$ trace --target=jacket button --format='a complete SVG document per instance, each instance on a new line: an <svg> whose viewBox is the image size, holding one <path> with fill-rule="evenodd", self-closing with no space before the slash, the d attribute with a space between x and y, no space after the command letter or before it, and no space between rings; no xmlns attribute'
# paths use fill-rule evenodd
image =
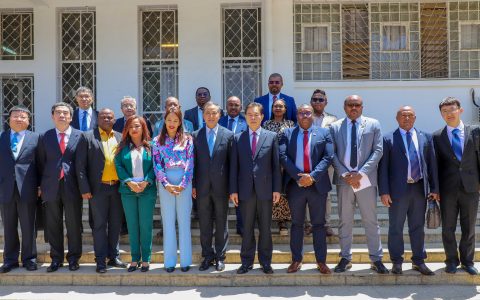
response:
<svg viewBox="0 0 480 300"><path fill-rule="evenodd" d="M460 166L459 171L462 171L462 168Z"/></svg>

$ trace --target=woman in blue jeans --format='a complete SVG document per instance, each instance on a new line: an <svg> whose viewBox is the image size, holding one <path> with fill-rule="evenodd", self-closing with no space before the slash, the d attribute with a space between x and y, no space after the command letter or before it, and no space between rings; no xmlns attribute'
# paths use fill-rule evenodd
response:
<svg viewBox="0 0 480 300"><path fill-rule="evenodd" d="M178 108L172 107L167 112L165 116L165 121L159 135L154 138L152 152L154 163L154 167L158 188L161 207L161 211L163 226L163 235L164 263L166 271L170 273L174 271L177 261L177 243L175 226L175 222L178 221L179 233L180 267L182 272L187 272L190 268L192 261L192 244L191 239L190 218L192 206L192 195L193 157L193 144L191 136L184 132L182 114Z"/></svg>

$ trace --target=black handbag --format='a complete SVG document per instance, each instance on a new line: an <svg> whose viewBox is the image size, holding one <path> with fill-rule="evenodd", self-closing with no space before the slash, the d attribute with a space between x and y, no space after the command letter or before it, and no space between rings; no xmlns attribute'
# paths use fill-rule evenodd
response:
<svg viewBox="0 0 480 300"><path fill-rule="evenodd" d="M430 229L435 229L441 226L441 215L439 206L437 201L432 199L427 199L426 223L427 228Z"/></svg>

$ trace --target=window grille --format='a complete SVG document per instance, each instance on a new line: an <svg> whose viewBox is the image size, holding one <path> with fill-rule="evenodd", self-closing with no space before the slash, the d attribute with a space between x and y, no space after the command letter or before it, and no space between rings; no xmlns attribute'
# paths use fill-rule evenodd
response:
<svg viewBox="0 0 480 300"><path fill-rule="evenodd" d="M29 129L34 130L34 82L33 75L4 75L0 74L0 106L1 110L0 121L5 130L8 128L8 115L11 108L17 105L22 105L28 108L31 112L30 125Z"/></svg>
<svg viewBox="0 0 480 300"><path fill-rule="evenodd" d="M0 60L32 60L34 56L33 21L33 12L24 12L0 11Z"/></svg>

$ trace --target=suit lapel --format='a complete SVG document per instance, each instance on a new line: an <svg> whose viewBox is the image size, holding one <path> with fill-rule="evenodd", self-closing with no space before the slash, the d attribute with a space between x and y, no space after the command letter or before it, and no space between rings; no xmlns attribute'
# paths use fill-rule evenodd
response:
<svg viewBox="0 0 480 300"><path fill-rule="evenodd" d="M450 157L456 157L454 152L453 151L451 144L448 137L447 131L447 127L445 126L441 133L440 138L441 141L448 150L445 151L448 151L450 153ZM459 161L455 159L456 163L460 163Z"/></svg>
<svg viewBox="0 0 480 300"><path fill-rule="evenodd" d="M316 142L317 136L317 132L314 127L313 129L312 127L312 131L310 139L310 160L312 160L312 157L316 157L314 155L315 148L314 146ZM312 162L313 164L313 161ZM311 167L312 169L312 166Z"/></svg>
<svg viewBox="0 0 480 300"><path fill-rule="evenodd" d="M202 153L209 153L208 142L206 135L206 128L201 128L198 133L199 145L200 151L205 151Z"/></svg>
<svg viewBox="0 0 480 300"><path fill-rule="evenodd" d="M361 149L361 145L362 141L363 133L367 125L367 120L364 118L362 118L362 122L359 124L360 128L358 130L358 137L357 135L358 141L358 149Z"/></svg>
<svg viewBox="0 0 480 300"><path fill-rule="evenodd" d="M347 128L348 120L349 119L345 118L340 127L340 131L342 138L343 144L343 148L345 150L340 153L344 153L347 147L348 144L347 139ZM343 158L342 159L343 161Z"/></svg>
<svg viewBox="0 0 480 300"><path fill-rule="evenodd" d="M224 136L223 133L223 128L219 127L218 128L217 133L215 141L213 150L211 159L213 159L214 156L216 152L217 151L220 144L221 143Z"/></svg>
<svg viewBox="0 0 480 300"><path fill-rule="evenodd" d="M254 159L256 158L262 146L266 139L266 136L267 134L265 130L261 130L261 133L257 143L256 148L255 154L253 158Z"/></svg>
<svg viewBox="0 0 480 300"><path fill-rule="evenodd" d="M399 145L400 149L406 157L408 157L407 150L406 150L404 142L401 134L399 129L396 129L393 134L394 144L395 144Z"/></svg>
<svg viewBox="0 0 480 300"><path fill-rule="evenodd" d="M8 130L3 132L3 137L1 141L0 142L2 145L6 145L7 146L7 150L9 153L13 161L15 161L15 158L11 149L11 142L10 138L11 130Z"/></svg>
<svg viewBox="0 0 480 300"><path fill-rule="evenodd" d="M99 130L100 129L95 129L94 132L94 137L95 137L94 141L97 145L97 147L99 147L101 149L102 153L104 156L105 158L105 155L102 142L101 137Z"/></svg>
<svg viewBox="0 0 480 300"><path fill-rule="evenodd" d="M464 153L467 147L471 144L470 141L470 137L471 127L467 125L466 124L464 129L465 133L464 138L463 153Z"/></svg>
<svg viewBox="0 0 480 300"><path fill-rule="evenodd" d="M289 153L292 158L296 159L297 147L297 142L299 131L299 127L297 126L292 132L291 138L290 141L290 146L291 152Z"/></svg>
<svg viewBox="0 0 480 300"><path fill-rule="evenodd" d="M74 152L74 146L76 145L81 133L77 131L72 129L72 130L68 143L66 147L66 151L68 150L72 152Z"/></svg>
<svg viewBox="0 0 480 300"><path fill-rule="evenodd" d="M22 153L23 153L25 148L27 147L31 140L30 139L31 132L30 131L26 131L25 134L22 145L18 154L17 159L21 157ZM12 154L13 156L13 153Z"/></svg>
<svg viewBox="0 0 480 300"><path fill-rule="evenodd" d="M197 106L194 110L194 120L196 124L193 125L196 126L197 129L200 128L199 122L201 121L198 118L198 112L199 108Z"/></svg>
<svg viewBox="0 0 480 300"><path fill-rule="evenodd" d="M424 160L423 150L425 146L426 138L423 132L420 131L416 129L415 130L417 134L418 146L418 152L420 156L421 162L425 161Z"/></svg>
<svg viewBox="0 0 480 300"><path fill-rule="evenodd" d="M152 164L151 160L149 158L149 153L147 149L145 148L143 149L142 158L142 164L144 176L144 178L147 173L147 171Z"/></svg>

